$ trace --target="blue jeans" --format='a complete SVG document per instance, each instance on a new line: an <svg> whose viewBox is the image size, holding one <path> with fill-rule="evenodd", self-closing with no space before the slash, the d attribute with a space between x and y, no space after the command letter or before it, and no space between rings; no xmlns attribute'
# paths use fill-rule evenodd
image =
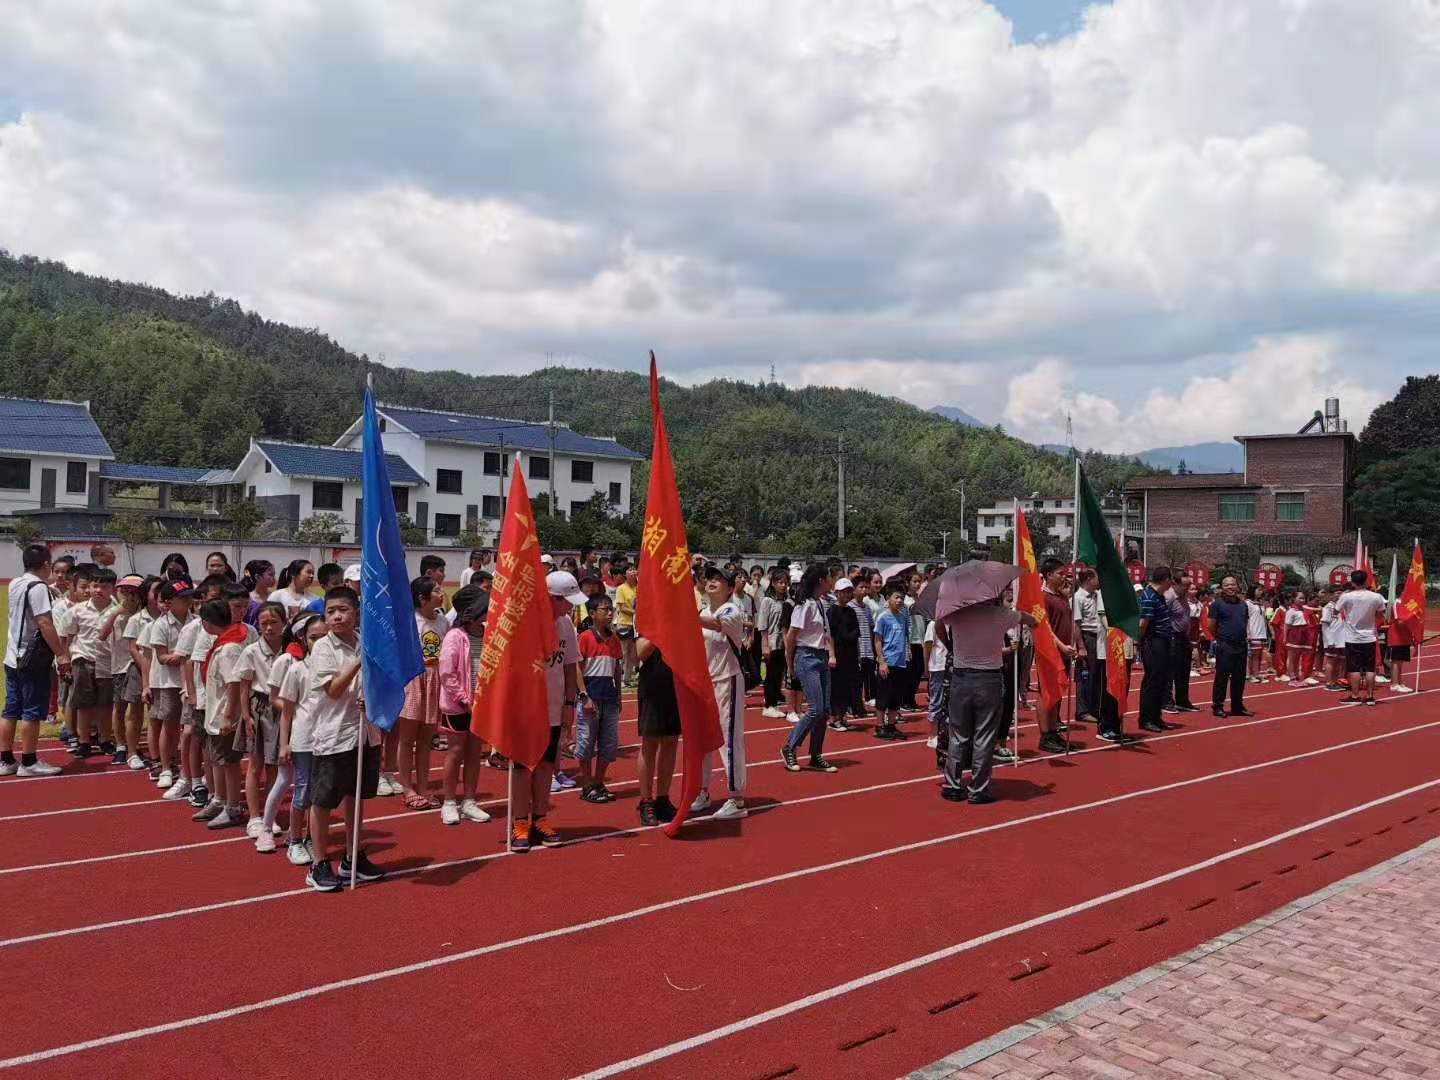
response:
<svg viewBox="0 0 1440 1080"><path fill-rule="evenodd" d="M946 723L948 712L949 683L947 671L927 671L928 683L928 716L932 728L937 734Z"/></svg>
<svg viewBox="0 0 1440 1080"><path fill-rule="evenodd" d="M621 706L619 701L598 701L590 698L587 708L580 710L576 719L576 758L582 766L588 766L592 757L607 765L614 762L618 755L620 714Z"/></svg>
<svg viewBox="0 0 1440 1080"><path fill-rule="evenodd" d="M51 686L51 673L48 669L40 676L26 677L14 668L5 665L5 701L3 715L6 720L25 722L43 722L48 710Z"/></svg>
<svg viewBox="0 0 1440 1080"><path fill-rule="evenodd" d="M795 654L796 675L807 700L807 712L788 737L787 744L794 751L808 734L811 757L821 757L829 713L829 655L827 650L807 647L797 647Z"/></svg>

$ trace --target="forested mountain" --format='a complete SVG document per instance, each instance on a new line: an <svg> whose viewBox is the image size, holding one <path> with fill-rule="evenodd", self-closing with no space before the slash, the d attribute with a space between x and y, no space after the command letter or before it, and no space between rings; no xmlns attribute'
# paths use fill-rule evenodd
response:
<svg viewBox="0 0 1440 1080"><path fill-rule="evenodd" d="M80 274L58 263L0 253L0 394L89 401L120 461L227 467L237 463L251 436L329 443L358 415L367 371L381 401L542 421L553 391L557 418L584 434L611 435L642 454L650 451L650 420L644 375L626 372L551 368L520 376L477 376L384 366L347 351L320 331L270 321L217 296L178 297L159 289ZM940 529L958 529L960 481L965 481L967 511L1018 494L1066 495L1072 490L1069 462L991 428L966 427L897 400L864 391L719 381L689 389L666 383L663 396L693 548L716 551L730 548L928 554L939 549ZM1110 490L1139 468L1133 461L1087 453L1087 469L1100 492ZM837 544L837 444L845 436L848 541ZM644 466L636 474L634 514L615 526L632 534L643 508Z"/></svg>

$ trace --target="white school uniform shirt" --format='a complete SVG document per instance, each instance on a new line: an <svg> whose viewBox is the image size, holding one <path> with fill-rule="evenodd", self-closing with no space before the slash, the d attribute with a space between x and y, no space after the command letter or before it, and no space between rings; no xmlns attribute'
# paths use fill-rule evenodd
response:
<svg viewBox="0 0 1440 1080"><path fill-rule="evenodd" d="M268 598L269 601L279 603L285 607L287 614L287 620L292 617L294 609L304 609L315 598L309 594L297 592L288 586L287 588L274 590Z"/></svg>
<svg viewBox="0 0 1440 1080"><path fill-rule="evenodd" d="M948 651L942 638L936 635L936 623L932 622L927 626L923 642L932 645L927 671L931 673L944 673L948 656Z"/></svg>
<svg viewBox="0 0 1440 1080"><path fill-rule="evenodd" d="M149 647L144 643L148 640L148 631L155 620L143 606L138 612L131 616L125 625L122 639L128 653L131 643L137 648L144 649Z"/></svg>
<svg viewBox="0 0 1440 1080"><path fill-rule="evenodd" d="M270 674L279 650L272 650L263 638L258 638L243 648L238 670L239 679L250 682L252 692L268 694Z"/></svg>
<svg viewBox="0 0 1440 1080"><path fill-rule="evenodd" d="M209 661L204 680L206 696L210 706L206 709L205 730L209 735L220 735L227 726L232 728L238 721L238 714L233 718L229 711L229 686L240 682L239 666L245 647L237 643L230 642L215 650Z"/></svg>
<svg viewBox="0 0 1440 1080"><path fill-rule="evenodd" d="M1334 600L1325 604L1321 613L1321 621L1322 643L1325 648L1342 648L1345 643L1344 633L1345 625L1338 615Z"/></svg>
<svg viewBox="0 0 1440 1080"><path fill-rule="evenodd" d="M204 630L202 620L193 617L181 631L174 650L187 658L185 662L191 666L194 688L194 699L190 704L197 710L205 709L206 689L201 675L200 666L214 641L213 637ZM183 675L180 683L183 687Z"/></svg>
<svg viewBox="0 0 1440 1080"><path fill-rule="evenodd" d="M818 600L813 598L793 607L791 615L790 628L796 630L796 646L816 649L829 650L831 643L831 636L824 607Z"/></svg>
<svg viewBox="0 0 1440 1080"><path fill-rule="evenodd" d="M355 750L359 743L362 716L359 698L361 676L357 674L344 694L336 698L329 697L328 688L333 678L356 660L358 641L352 646L342 641L332 632L314 644L309 660L312 678L305 697L311 725L311 750L317 755L332 755Z"/></svg>
<svg viewBox="0 0 1440 1080"><path fill-rule="evenodd" d="M312 743L309 698L312 679L311 671L307 661L298 661L293 657L286 657L292 662L286 667L282 683L277 689L278 697L283 701L290 702L294 708L290 732L289 747L292 752L310 752Z"/></svg>
<svg viewBox="0 0 1440 1080"><path fill-rule="evenodd" d="M100 632L108 616L108 610L99 610L89 601L69 607L64 616L64 636L70 639L69 651L72 658L82 658L92 662L97 677L110 677L111 654L108 643L100 641Z"/></svg>
<svg viewBox="0 0 1440 1080"><path fill-rule="evenodd" d="M1252 600L1247 599L1245 602L1247 607L1247 638L1252 641L1264 641L1268 636L1268 627L1263 608Z"/></svg>
<svg viewBox="0 0 1440 1080"><path fill-rule="evenodd" d="M565 699L565 669L579 663L581 659L578 644L578 637L573 620L569 614L556 617L557 648L546 664L547 704L549 724L552 728L560 726ZM584 688L580 684L576 692Z"/></svg>
<svg viewBox="0 0 1440 1080"><path fill-rule="evenodd" d="M52 618L52 622L57 634L62 637L67 637L66 620L69 609L73 606L68 597L61 595L53 598L50 609Z"/></svg>
<svg viewBox="0 0 1440 1080"><path fill-rule="evenodd" d="M124 635L130 624L139 622L143 609L127 614L122 609L115 619L109 640L111 652L111 674L118 678L126 674L133 664L133 658L130 653L130 640Z"/></svg>
<svg viewBox="0 0 1440 1080"><path fill-rule="evenodd" d="M178 689L182 687L182 667L162 664L159 659L161 654L176 652L180 636L187 624L180 621L170 611L165 611L151 623L148 629L148 638L140 644L153 650L155 660L151 668L150 685L152 689Z"/></svg>
<svg viewBox="0 0 1440 1080"><path fill-rule="evenodd" d="M726 680L741 674L741 668L735 650L740 648L744 631L744 614L732 598L711 613L721 623L721 629L717 630L702 626L702 632L710 675L713 682Z"/></svg>
<svg viewBox="0 0 1440 1080"><path fill-rule="evenodd" d="M304 662L297 659L286 650L281 650L273 661L266 680L269 691L276 694L280 694L283 687L284 680L292 666Z"/></svg>

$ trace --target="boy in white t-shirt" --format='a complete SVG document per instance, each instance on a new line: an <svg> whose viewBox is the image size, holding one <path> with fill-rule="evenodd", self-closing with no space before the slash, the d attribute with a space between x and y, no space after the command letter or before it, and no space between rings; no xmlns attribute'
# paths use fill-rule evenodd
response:
<svg viewBox="0 0 1440 1080"><path fill-rule="evenodd" d="M230 604L223 599L209 600L201 607L201 619L206 635L212 642L200 667L200 680L205 689L204 732L216 786L216 795L222 806L220 812L204 819L211 830L243 826L246 820L241 762L244 755L241 727L243 683L241 660L246 640L246 625L233 622Z"/></svg>
<svg viewBox="0 0 1440 1080"><path fill-rule="evenodd" d="M138 641L139 646L150 650L152 655L147 702L150 706L150 718L159 724L158 761L161 768L155 781L169 801L188 797L194 784L189 772L181 726L183 673L188 657L179 651L179 639L190 618L191 588L186 582L166 582L160 589L159 598L165 609L147 628L146 637ZM177 752L180 764L175 768Z"/></svg>
<svg viewBox="0 0 1440 1080"><path fill-rule="evenodd" d="M62 619L61 634L68 639L72 664L70 703L73 712L76 741L71 753L80 758L87 758L94 753L91 743L93 732L99 730L101 737L101 752L108 757L114 754L114 744L110 737L113 690L111 671L111 649L101 633L106 630L113 601L116 575L107 569L96 568L90 572L90 589L85 601L69 606Z"/></svg>
<svg viewBox="0 0 1440 1080"><path fill-rule="evenodd" d="M711 564L705 571L705 596L707 607L700 612L699 618L724 741L720 751L727 778L727 801L711 816L720 820L744 818L748 813L744 801L747 773L744 739L744 681L739 655L744 632L745 615L733 598L735 572ZM701 790L691 806L692 813L702 812L712 804L709 789L713 754L706 754L701 771Z"/></svg>
<svg viewBox="0 0 1440 1080"><path fill-rule="evenodd" d="M1352 588L1343 594L1336 603L1336 612L1346 625L1346 668L1351 692L1340 704L1376 706L1375 692L1378 625L1386 606L1385 598L1368 587L1368 576L1364 570L1354 570L1351 576Z"/></svg>
<svg viewBox="0 0 1440 1080"><path fill-rule="evenodd" d="M945 632L942 628L937 636L938 623L931 621L926 628L923 644L928 683L927 688L928 717L930 726L930 735L926 746L935 750L938 746L938 735L948 716L948 677L947 668L949 655Z"/></svg>
<svg viewBox="0 0 1440 1080"><path fill-rule="evenodd" d="M1328 588L1322 592L1323 604L1320 617L1320 628L1324 662L1325 689L1336 693L1344 690L1343 676L1344 664L1345 625L1337 610L1337 601L1340 594L1337 589Z"/></svg>

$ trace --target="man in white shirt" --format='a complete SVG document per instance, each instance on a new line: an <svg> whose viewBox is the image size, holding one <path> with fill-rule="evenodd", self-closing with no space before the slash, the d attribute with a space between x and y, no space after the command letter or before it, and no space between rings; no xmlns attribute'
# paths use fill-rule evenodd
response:
<svg viewBox="0 0 1440 1080"><path fill-rule="evenodd" d="M1377 623L1386 605L1385 598L1368 587L1368 579L1365 570L1355 570L1351 575L1352 587L1336 603L1336 613L1345 625L1346 670L1351 692L1340 704L1375 706L1375 672L1377 641Z"/></svg>
<svg viewBox="0 0 1440 1080"><path fill-rule="evenodd" d="M710 674L716 698L724 741L720 752L727 779L728 800L712 815L721 820L744 818L749 814L745 806L746 768L744 737L744 687L742 670L738 656L744 631L744 614L732 597L736 574L722 567L711 565L704 570L706 607L699 615ZM701 812L711 805L709 785L713 755L706 755L701 774L701 790L691 807L692 812Z"/></svg>
<svg viewBox="0 0 1440 1080"><path fill-rule="evenodd" d="M71 664L66 646L56 631L51 612L51 596L47 581L51 568L48 548L43 544L31 544L22 551L23 573L8 584L9 613L4 660L6 698L0 724L0 776L43 777L58 775L61 768L39 760L36 749L40 724L48 709L52 676L52 666L36 653L29 665L23 662L37 638L48 646L61 673L68 673ZM14 740L18 727L22 749L18 762L14 753Z"/></svg>

